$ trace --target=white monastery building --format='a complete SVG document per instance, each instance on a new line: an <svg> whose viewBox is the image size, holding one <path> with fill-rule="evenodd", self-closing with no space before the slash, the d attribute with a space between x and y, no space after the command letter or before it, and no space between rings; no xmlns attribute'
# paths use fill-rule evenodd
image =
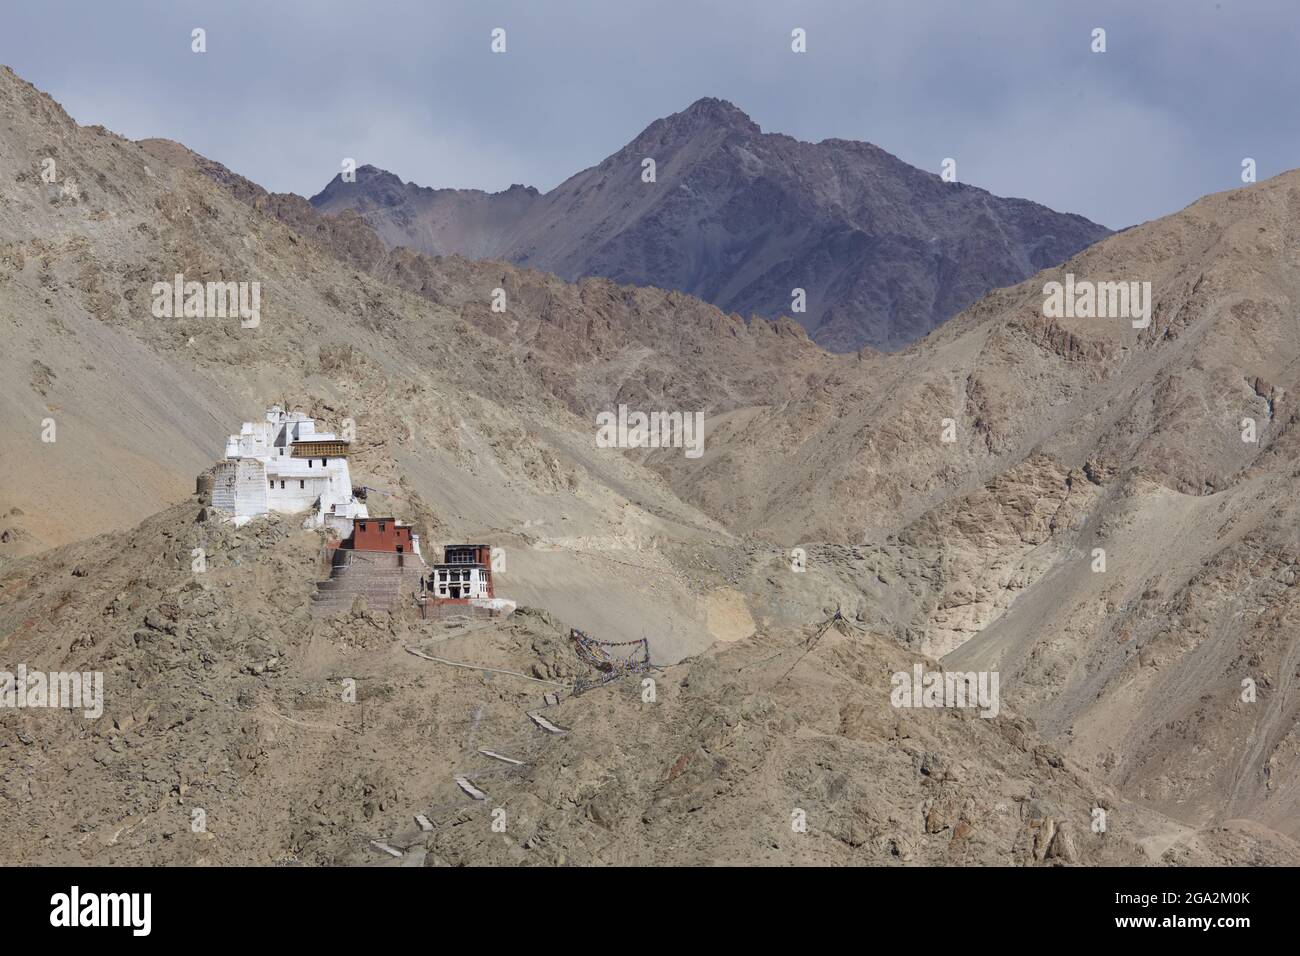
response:
<svg viewBox="0 0 1300 956"><path fill-rule="evenodd" d="M301 412L286 412L278 405L267 410L264 421L243 423L239 434L228 437L224 459L212 467L211 501L214 508L232 515L235 525L242 525L253 517L273 512L288 514L308 513L304 527L328 527L342 535L351 534L354 518L368 518L367 506L354 496L348 464L349 443L330 432L317 432L314 420Z"/></svg>

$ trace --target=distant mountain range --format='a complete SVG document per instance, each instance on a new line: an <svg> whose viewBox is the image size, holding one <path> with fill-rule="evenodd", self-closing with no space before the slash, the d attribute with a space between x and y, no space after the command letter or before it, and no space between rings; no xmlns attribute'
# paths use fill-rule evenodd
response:
<svg viewBox="0 0 1300 956"><path fill-rule="evenodd" d="M746 318L790 316L804 326L816 342L836 352L868 346L892 352L914 342L990 290L1014 284L1111 234L1105 226L1022 199L1009 199L914 168L870 143L833 139L814 144L763 131L743 111L723 100L706 98L648 127L623 149L546 193L519 184L499 193L422 187L373 166L361 166L353 183L337 176L310 202L323 213L357 210L386 243L432 254L501 259L556 274L567 281L590 276L687 292ZM655 182L643 182L643 160L655 160ZM794 289L805 290L806 312L793 311Z"/></svg>

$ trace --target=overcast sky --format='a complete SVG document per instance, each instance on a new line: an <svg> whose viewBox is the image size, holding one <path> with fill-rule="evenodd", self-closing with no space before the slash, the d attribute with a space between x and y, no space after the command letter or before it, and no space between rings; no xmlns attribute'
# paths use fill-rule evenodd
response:
<svg viewBox="0 0 1300 956"><path fill-rule="evenodd" d="M1118 228L1173 212L1206 193L1239 186L1242 157L1256 158L1260 180L1300 165L1300 6L1298 0L837 0L429 0L422 2L315 0L41 0L6 4L0 31L0 61L53 96L79 123L104 125L129 138L173 138L273 190L313 195L336 173L343 156L374 164L423 185L501 189L518 182L546 190L618 149L654 120L707 95L731 100L765 129L813 141L833 137L868 141L935 173L945 157L955 157L959 180L1008 196L1023 196ZM793 28L807 30L807 54L790 52ZM191 29L206 29L207 53L191 53ZM506 29L507 53L491 53L490 32ZM1092 29L1105 28L1107 53L1092 53Z"/></svg>

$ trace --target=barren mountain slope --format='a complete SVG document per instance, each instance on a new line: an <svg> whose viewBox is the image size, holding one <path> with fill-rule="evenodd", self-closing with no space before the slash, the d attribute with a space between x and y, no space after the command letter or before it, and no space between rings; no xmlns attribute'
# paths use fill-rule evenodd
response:
<svg viewBox="0 0 1300 956"><path fill-rule="evenodd" d="M600 278L570 284L547 273L495 261L476 261L455 256L435 257L403 248L386 250L375 231L352 210L326 216L293 194L274 194L173 142L154 139L140 143L151 154L177 167L198 169L233 194L386 283L408 290L459 316L514 350L548 390L582 418L623 403L642 409L697 410L708 414L785 400L801 392L805 383L857 364L856 356L832 356L813 344L800 326L788 320L746 322L690 296L653 288L621 286ZM504 311L493 311L493 292L504 291Z"/></svg>
<svg viewBox="0 0 1300 956"><path fill-rule="evenodd" d="M809 565L838 575L868 621L956 667L1001 670L1006 698L1032 714L1063 747L1141 797L1195 824L1244 816L1296 835L1300 779L1298 668L1296 519L1300 342L1293 333L1300 297L1299 172L1245 189L1211 196L1178 214L1108 239L1055 270L987 298L902 356L864 359L864 376L824 383L788 405L730 413L713 427L703 469L684 470L666 455L654 459L680 493L743 532L756 532L784 548L830 539L842 545L811 546ZM1043 318L1043 286L1070 273L1079 281L1151 281L1155 304L1149 329L1135 329L1128 318ZM1259 685L1256 703L1240 700L1247 679ZM952 419L954 442L944 442L944 419Z"/></svg>
<svg viewBox="0 0 1300 956"><path fill-rule="evenodd" d="M337 177L311 201L325 213L356 209L387 243L430 253L506 259L572 280L595 275L626 283L682 290L744 316L794 316L820 344L840 352L868 346L892 350L916 340L994 287L1010 285L1109 234L1109 230L1078 216L1061 214L1029 201L1004 198L916 169L871 144L835 139L813 144L762 131L744 113L728 102L706 98L649 126L623 149L544 194L517 186L501 193L421 188L374 167L362 166L351 184ZM806 290L807 312L792 313L792 289ZM655 160L655 182L643 182L644 160Z"/></svg>
<svg viewBox="0 0 1300 956"><path fill-rule="evenodd" d="M727 515L731 526L788 541L794 538L860 540L863 532L894 533L939 502L970 492L1038 450L1072 467L1137 467L1176 491L1198 495L1226 488L1289 431L1287 391L1296 370L1294 337L1286 336L1297 295L1292 211L1300 175L1293 172L1245 190L1208 197L1179 214L1112 237L1062 266L1008 290L995 292L917 346L897 356L870 356L814 382L798 399L758 412L743 409L714 425L704 468L678 474L671 458L657 464L697 501ZM1151 280L1156 307L1149 328L1137 331L1127 319L1043 318L1043 285L1069 273L1081 280ZM735 502L725 497L738 463L773 462L777 467L753 468L754 481ZM1240 419L1254 418L1258 441L1242 442ZM944 442L944 419L953 420L953 442Z"/></svg>
<svg viewBox="0 0 1300 956"><path fill-rule="evenodd" d="M889 706L890 672L911 666L912 654L858 627L771 632L654 673L654 701L632 677L571 697L562 686L584 671L558 620L531 610L469 631L380 613L313 621L305 607L319 564L319 538L284 519L259 520L238 531L204 517L198 503L182 503L133 528L18 562L0 572L0 625L7 651L34 668L99 671L105 675L104 714L97 721L59 710L8 710L0 716L0 814L7 863L188 864L647 864L684 863L1034 865L1176 862L1268 864L1296 858L1296 846L1243 824L1194 831L1125 801L1039 742L1029 721L1005 710L993 719L942 709L900 711ZM190 571L190 550L199 545L213 555L206 572ZM532 711L568 733L554 737L529 720ZM459 669L415 656L406 649L480 667ZM454 780L458 774L487 797L476 803ZM1108 813L1104 834L1091 828L1098 807ZM564 699L547 707L541 697L556 690Z"/></svg>

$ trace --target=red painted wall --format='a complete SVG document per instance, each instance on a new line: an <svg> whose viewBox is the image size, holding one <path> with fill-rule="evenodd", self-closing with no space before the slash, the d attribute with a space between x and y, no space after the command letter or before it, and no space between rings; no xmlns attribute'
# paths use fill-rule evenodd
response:
<svg viewBox="0 0 1300 956"><path fill-rule="evenodd" d="M410 526L398 526L395 519L370 517L363 519L354 519L353 533L351 539L353 550L396 552L399 546L404 553L413 553Z"/></svg>

